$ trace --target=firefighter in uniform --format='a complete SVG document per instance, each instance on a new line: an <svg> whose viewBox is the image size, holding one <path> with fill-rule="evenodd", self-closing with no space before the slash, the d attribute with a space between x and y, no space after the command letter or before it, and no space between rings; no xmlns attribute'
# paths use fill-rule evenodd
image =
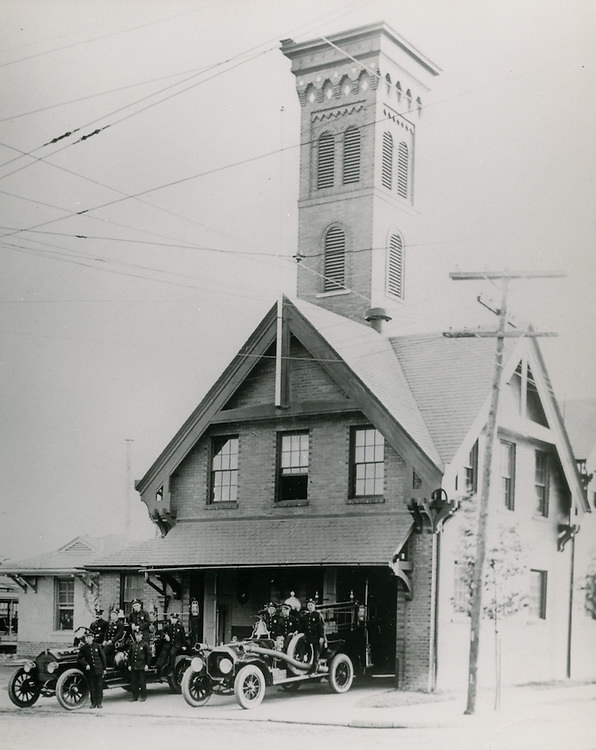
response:
<svg viewBox="0 0 596 750"><path fill-rule="evenodd" d="M128 701L133 702L139 700L144 703L146 697L146 672L148 671L151 654L150 647L147 641L143 637L143 632L138 628L134 633L134 640L128 652L128 668L131 674L131 688L132 694Z"/></svg>
<svg viewBox="0 0 596 750"><path fill-rule="evenodd" d="M115 651L122 643L126 632L123 619L119 619L120 612L117 608L110 610L110 618L105 633L103 644L104 650L108 664L113 665L114 661Z"/></svg>
<svg viewBox="0 0 596 750"><path fill-rule="evenodd" d="M310 671L312 672L316 671L318 661L321 651L326 644L324 621L321 613L316 610L316 604L313 598L307 601L307 609L302 618L302 631L305 637L305 642L313 646L313 662Z"/></svg>
<svg viewBox="0 0 596 750"><path fill-rule="evenodd" d="M132 610L128 616L128 622L133 635L137 630L140 631L144 640L148 640L152 624L148 613L142 608L142 604L140 600L136 599L132 602Z"/></svg>
<svg viewBox="0 0 596 750"><path fill-rule="evenodd" d="M109 623L102 617L104 609L99 608L95 608L95 619L89 627L95 642L101 644L105 638L105 633Z"/></svg>
<svg viewBox="0 0 596 750"><path fill-rule="evenodd" d="M279 616L276 620L271 636L274 640L278 638L283 639L283 648L286 652L290 638L299 630L299 623L298 619L288 603L281 604L281 611Z"/></svg>
<svg viewBox="0 0 596 750"><path fill-rule="evenodd" d="M276 605L272 602L268 603L263 619L269 633L270 639L275 637L273 634L277 628L277 624L279 619L279 614L278 614Z"/></svg>
<svg viewBox="0 0 596 750"><path fill-rule="evenodd" d="M176 656L183 650L187 649L187 640L183 625L180 623L178 613L174 612L170 614L170 622L164 626L162 633L163 640L164 642L158 658L157 667L157 674L159 679L173 672L175 664Z"/></svg>
<svg viewBox="0 0 596 750"><path fill-rule="evenodd" d="M78 656L78 663L85 675L88 683L91 702L91 709L96 708L101 709L103 700L103 679L107 666L105 654L102 646L94 640L94 635L90 630L86 630L84 637L85 643L81 646Z"/></svg>

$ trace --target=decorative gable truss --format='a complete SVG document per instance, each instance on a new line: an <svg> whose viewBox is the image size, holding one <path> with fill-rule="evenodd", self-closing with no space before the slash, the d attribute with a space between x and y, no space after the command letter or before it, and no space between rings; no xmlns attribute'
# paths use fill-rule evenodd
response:
<svg viewBox="0 0 596 750"><path fill-rule="evenodd" d="M325 336L291 301L284 297L271 309L231 363L136 487L164 536L176 522L176 511L171 502L170 479L177 468L213 423L235 423L257 419L283 419L336 412L359 412L364 414L421 479L427 498L441 483L442 469L404 429L369 383L365 382L333 347Z"/></svg>

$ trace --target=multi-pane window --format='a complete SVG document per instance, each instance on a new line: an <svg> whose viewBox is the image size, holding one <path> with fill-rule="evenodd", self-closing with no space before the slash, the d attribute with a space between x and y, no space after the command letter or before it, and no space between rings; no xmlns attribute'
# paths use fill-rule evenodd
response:
<svg viewBox="0 0 596 750"><path fill-rule="evenodd" d="M478 441L476 441L473 446L469 454L468 463L465 467L465 489L467 494L476 494L478 487Z"/></svg>
<svg viewBox="0 0 596 750"><path fill-rule="evenodd" d="M393 183L393 138L390 132L387 131L383 133L382 148L382 166L381 181L383 186L391 191Z"/></svg>
<svg viewBox="0 0 596 750"><path fill-rule="evenodd" d="M390 239L388 250L386 284L386 289L388 293L403 300L403 286L403 259L403 244L401 236L397 234L393 234Z"/></svg>
<svg viewBox="0 0 596 750"><path fill-rule="evenodd" d="M57 578L55 582L55 630L73 630L74 612L74 579L63 579Z"/></svg>
<svg viewBox="0 0 596 750"><path fill-rule="evenodd" d="M548 454L543 451L535 450L535 478L534 482L536 498L536 512L543 517L548 517L549 501L549 465Z"/></svg>
<svg viewBox="0 0 596 750"><path fill-rule="evenodd" d="M344 231L339 227L331 227L327 232L325 236L324 247L324 281L323 286L325 292L344 289L345 275L345 261L346 247Z"/></svg>
<svg viewBox="0 0 596 750"><path fill-rule="evenodd" d="M530 572L530 577L529 600L528 609L530 616L540 619L546 619L547 595L547 571L532 569Z"/></svg>
<svg viewBox="0 0 596 750"><path fill-rule="evenodd" d="M360 165L361 141L359 128L354 127L349 127L344 134L343 172L343 183L348 184L358 182L360 178Z"/></svg>
<svg viewBox="0 0 596 750"><path fill-rule="evenodd" d="M212 444L212 454L211 487L210 498L212 503L223 502L232 502L237 500L238 480L238 461L239 441L237 436L214 437Z"/></svg>
<svg viewBox="0 0 596 750"><path fill-rule="evenodd" d="M352 497L382 495L384 490L384 439L379 431L371 427L365 428L355 428L352 432L352 459L351 463L352 471Z"/></svg>
<svg viewBox="0 0 596 750"><path fill-rule="evenodd" d="M501 478L501 487L503 502L505 506L508 510L514 510L515 504L515 444L507 441L500 440Z"/></svg>
<svg viewBox="0 0 596 750"><path fill-rule="evenodd" d="M143 602L144 590L144 575L136 573L122 574L120 581L120 605L127 616L132 610L132 602L137 599Z"/></svg>
<svg viewBox="0 0 596 750"><path fill-rule="evenodd" d="M279 501L292 500L306 500L308 496L309 441L309 434L306 430L299 432L287 433L279 435L279 448L278 453L279 459L278 492L277 497Z"/></svg>
<svg viewBox="0 0 596 750"><path fill-rule="evenodd" d="M407 144L403 141L399 143L398 152L397 190L398 195L403 198L408 198L409 166L409 150Z"/></svg>
<svg viewBox="0 0 596 750"><path fill-rule="evenodd" d="M335 159L335 144L334 137L331 133L325 132L319 137L318 144L317 181L317 189L332 187L334 183Z"/></svg>

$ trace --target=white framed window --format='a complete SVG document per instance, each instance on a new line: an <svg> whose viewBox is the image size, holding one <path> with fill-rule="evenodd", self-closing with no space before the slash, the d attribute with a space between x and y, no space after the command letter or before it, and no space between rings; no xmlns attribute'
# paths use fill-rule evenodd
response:
<svg viewBox="0 0 596 750"><path fill-rule="evenodd" d="M539 516L548 517L549 509L549 457L547 453L540 450L535 450L535 478L534 483L536 499L535 511Z"/></svg>
<svg viewBox="0 0 596 750"><path fill-rule="evenodd" d="M384 438L378 430L372 427L365 427L361 428L353 428L351 432L351 497L379 496L384 494Z"/></svg>
<svg viewBox="0 0 596 750"><path fill-rule="evenodd" d="M516 448L515 443L502 440L500 441L501 463L501 490L503 502L505 506L508 510L514 510L515 506L515 470Z"/></svg>
<svg viewBox="0 0 596 750"><path fill-rule="evenodd" d="M212 439L211 477L210 498L210 503L233 502L237 501L238 485L238 471L239 441L238 436L219 436Z"/></svg>
<svg viewBox="0 0 596 750"><path fill-rule="evenodd" d="M55 630L73 630L74 626L74 578L56 578L55 583L54 610L54 626Z"/></svg>
<svg viewBox="0 0 596 750"><path fill-rule="evenodd" d="M546 570L530 569L530 576L529 599L528 609L530 616L542 620L546 619L547 607L547 588L548 576Z"/></svg>
<svg viewBox="0 0 596 750"><path fill-rule="evenodd" d="M300 432L281 433L278 438L278 488L277 501L298 500L306 500L308 496L309 446L309 431L298 431Z"/></svg>

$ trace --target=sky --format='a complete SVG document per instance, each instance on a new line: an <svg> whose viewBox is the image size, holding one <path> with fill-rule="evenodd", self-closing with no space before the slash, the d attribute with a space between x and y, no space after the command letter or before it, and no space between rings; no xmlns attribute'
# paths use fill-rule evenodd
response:
<svg viewBox="0 0 596 750"><path fill-rule="evenodd" d="M427 98L416 142L416 208L420 218L416 242L405 250L430 273L397 333L493 325L496 320L475 298L499 301L499 288L486 282L453 282L448 273L458 270L561 271L565 277L513 283L509 307L519 324L530 321L538 330L558 333L540 341L558 399L596 397L595 202L596 142L594 4L588 0L317 0L69 0L4 0L0 5L0 431L0 558L19 559L60 546L76 536L122 533L129 510L133 538L147 538L154 533L134 487L281 293L294 295L298 181L299 106L289 62L278 49L280 39L307 40L383 20L442 68Z"/></svg>

